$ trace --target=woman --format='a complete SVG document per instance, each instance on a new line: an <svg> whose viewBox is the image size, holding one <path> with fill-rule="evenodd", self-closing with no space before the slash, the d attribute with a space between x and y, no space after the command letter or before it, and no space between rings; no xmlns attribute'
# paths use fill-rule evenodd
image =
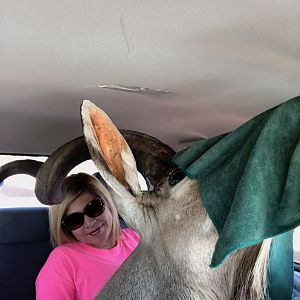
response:
<svg viewBox="0 0 300 300"><path fill-rule="evenodd" d="M36 279L36 300L88 299L94 299L106 283L120 266L133 251L139 243L139 236L130 228L121 230L117 211L106 188L94 177L84 173L80 173L66 178L63 187L65 196L61 204L49 207L50 234L52 243L55 247Z"/></svg>

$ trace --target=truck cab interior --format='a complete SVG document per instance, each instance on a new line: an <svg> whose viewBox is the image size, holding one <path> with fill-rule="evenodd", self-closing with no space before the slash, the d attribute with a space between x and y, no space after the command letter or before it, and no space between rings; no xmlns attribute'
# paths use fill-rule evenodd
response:
<svg viewBox="0 0 300 300"><path fill-rule="evenodd" d="M208 138L232 131L255 116L287 100L299 95L300 67L300 2L292 0L284 1L219 1L177 1L71 1L29 1L3 0L1 6L0 47L1 51L0 88L0 166L7 162L27 156L44 160L54 151L69 140L82 135L80 107L84 98L93 101L111 117L119 128L130 129L149 134L169 145L177 152L204 138ZM33 184L26 185L28 175L0 182L0 282L1 298L8 300L23 299L35 299L34 281L37 275L52 249L49 239L47 206L38 205L33 190ZM294 230L294 299L300 299L300 228ZM98 172L90 160L91 168L87 170L92 174Z"/></svg>

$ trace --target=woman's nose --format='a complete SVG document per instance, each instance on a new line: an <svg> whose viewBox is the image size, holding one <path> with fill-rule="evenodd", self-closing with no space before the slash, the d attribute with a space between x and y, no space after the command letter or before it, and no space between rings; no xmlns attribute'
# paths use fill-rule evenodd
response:
<svg viewBox="0 0 300 300"><path fill-rule="evenodd" d="M95 218L88 217L87 215L84 215L84 219L86 226L91 227L93 227L96 222Z"/></svg>

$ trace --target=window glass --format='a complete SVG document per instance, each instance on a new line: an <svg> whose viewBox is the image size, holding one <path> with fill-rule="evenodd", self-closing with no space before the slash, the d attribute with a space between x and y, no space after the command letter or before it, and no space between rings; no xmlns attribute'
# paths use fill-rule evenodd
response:
<svg viewBox="0 0 300 300"><path fill-rule="evenodd" d="M35 178L31 176L23 174L17 174L19 175L14 175L6 179L2 182L0 182L0 208L17 207L28 207L45 206L39 202L35 196L34 190L35 184ZM48 158L44 156L24 156L4 155L0 155L0 166L12 161L16 160L27 159L32 159L44 162ZM69 174L72 174L80 172L84 172L89 174L93 174L98 172L92 160L87 161L83 162L71 170ZM143 177L139 172L138 175L139 180L142 190L147 190L145 179Z"/></svg>
<svg viewBox="0 0 300 300"><path fill-rule="evenodd" d="M45 206L39 202L35 196L34 190L35 184L35 178L31 176L23 174L13 175L14 176L9 177L0 183L0 208L15 207L28 207ZM11 161L25 159L32 159L44 162L48 158L44 156L20 156L4 155L0 155L0 166L1 166ZM81 172L85 172L90 174L94 174L97 170L92 161L90 160L82 163L71 170L70 174Z"/></svg>
<svg viewBox="0 0 300 300"><path fill-rule="evenodd" d="M0 182L0 208L17 207L25 207L44 206L36 198L34 192L35 178L28 175L20 174L9 177L2 182ZM4 155L0 155L0 166L12 161L17 160L28 159L32 159L40 161L45 161L48 157L40 156L33 157L31 156L26 156Z"/></svg>

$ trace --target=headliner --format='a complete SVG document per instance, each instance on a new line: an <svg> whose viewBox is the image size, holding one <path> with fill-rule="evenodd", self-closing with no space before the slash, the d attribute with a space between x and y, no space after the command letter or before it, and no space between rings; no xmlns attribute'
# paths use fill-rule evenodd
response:
<svg viewBox="0 0 300 300"><path fill-rule="evenodd" d="M299 0L283 1L240 1L236 0L222 1L160 1L156 0L146 1L33 1L4 0L1 4L2 11L0 33L1 49L0 94L0 126L1 134L0 153L49 154L61 145L82 133L80 117L80 104L83 99L89 99L106 111L119 128L136 130L154 135L177 150L182 148L200 137L209 137L232 130L255 115L281 102L299 94L300 66L300 4ZM172 93L160 95L150 95L101 89L96 85L110 83L167 90Z"/></svg>

